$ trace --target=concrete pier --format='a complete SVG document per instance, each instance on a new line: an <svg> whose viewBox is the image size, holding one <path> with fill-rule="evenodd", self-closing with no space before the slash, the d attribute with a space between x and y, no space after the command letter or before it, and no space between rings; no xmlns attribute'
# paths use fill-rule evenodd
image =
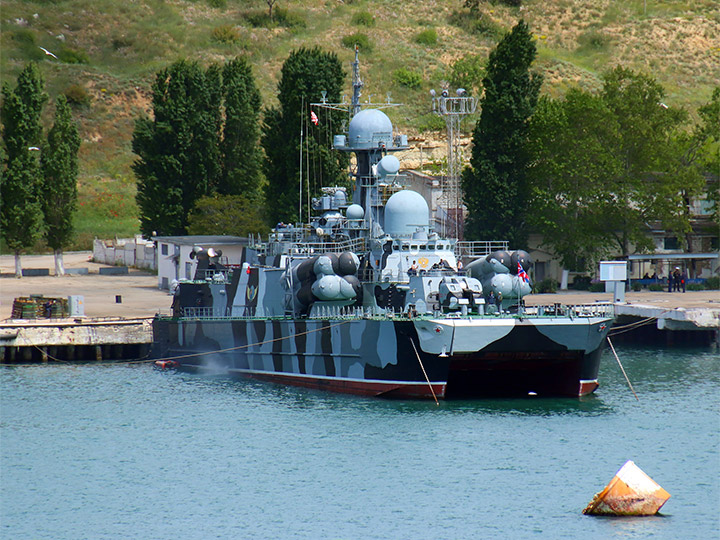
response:
<svg viewBox="0 0 720 540"><path fill-rule="evenodd" d="M137 359L147 355L152 341L152 319L146 318L130 319L106 318L104 319L84 319L7 320L0 323L0 363L19 363L61 361L99 361L123 359Z"/></svg>

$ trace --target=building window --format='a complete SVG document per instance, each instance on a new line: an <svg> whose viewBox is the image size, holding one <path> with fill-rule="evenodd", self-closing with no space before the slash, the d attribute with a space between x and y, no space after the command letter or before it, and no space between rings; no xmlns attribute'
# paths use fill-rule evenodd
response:
<svg viewBox="0 0 720 540"><path fill-rule="evenodd" d="M161 244L161 254L164 255L168 255L168 245L166 244Z"/></svg>
<svg viewBox="0 0 720 540"><path fill-rule="evenodd" d="M718 250L720 247L720 237L715 236L717 237L711 237L710 240L710 249L713 250Z"/></svg>
<svg viewBox="0 0 720 540"><path fill-rule="evenodd" d="M679 249L679 243L677 237L665 237L664 240L664 249L667 250L675 250Z"/></svg>

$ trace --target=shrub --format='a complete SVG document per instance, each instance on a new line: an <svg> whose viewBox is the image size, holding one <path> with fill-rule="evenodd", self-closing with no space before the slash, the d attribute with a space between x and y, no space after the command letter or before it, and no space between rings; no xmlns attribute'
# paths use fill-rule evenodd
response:
<svg viewBox="0 0 720 540"><path fill-rule="evenodd" d="M720 289L720 277L716 276L712 276L714 277L707 278L705 282L705 287L709 290L716 290Z"/></svg>
<svg viewBox="0 0 720 540"><path fill-rule="evenodd" d="M91 98L85 87L79 84L70 84L63 92L67 100L71 105L86 106L90 104Z"/></svg>
<svg viewBox="0 0 720 540"><path fill-rule="evenodd" d="M416 72L408 70L404 68L397 69L393 73L393 79L396 83L411 89L415 89L420 87L422 83L422 75Z"/></svg>
<svg viewBox="0 0 720 540"><path fill-rule="evenodd" d="M485 72L485 61L481 55L468 54L457 60L450 66L447 76L451 87L464 88L471 93L475 90L480 89Z"/></svg>
<svg viewBox="0 0 720 540"><path fill-rule="evenodd" d="M558 282L550 278L546 278L541 281L534 284L533 288L535 293L555 293L558 288Z"/></svg>
<svg viewBox="0 0 720 540"><path fill-rule="evenodd" d="M134 42L133 39L126 36L120 36L112 39L111 43L114 50L119 50L124 48L128 48L132 46Z"/></svg>
<svg viewBox="0 0 720 540"><path fill-rule="evenodd" d="M369 39L365 34L361 33L355 33L346 36L342 38L342 45L348 48L353 49L357 45L362 52L368 53L372 51L372 45Z"/></svg>
<svg viewBox="0 0 720 540"><path fill-rule="evenodd" d="M227 0L208 0L208 5L211 7L221 9L225 9L227 6Z"/></svg>
<svg viewBox="0 0 720 540"><path fill-rule="evenodd" d="M273 13L273 18L278 25L287 28L304 28L307 24L305 18L298 13L290 12L286 9L276 7Z"/></svg>
<svg viewBox="0 0 720 540"><path fill-rule="evenodd" d="M267 28L271 27L275 25L268 13L264 11L248 12L243 15L243 18L252 26L257 28L261 28L263 27Z"/></svg>
<svg viewBox="0 0 720 540"><path fill-rule="evenodd" d="M434 29L430 28L421 32L415 36L414 41L417 43L422 45L433 46L437 44L437 33Z"/></svg>
<svg viewBox="0 0 720 540"><path fill-rule="evenodd" d="M360 26L371 27L375 26L375 20L374 16L370 13L366 11L362 11L354 14L351 21L353 25Z"/></svg>
<svg viewBox="0 0 720 540"><path fill-rule="evenodd" d="M706 290L706 285L702 283L691 283L687 284L687 290L694 291L699 291Z"/></svg>
<svg viewBox="0 0 720 540"><path fill-rule="evenodd" d="M504 34L502 27L493 21L488 17L481 17L474 21L471 26L471 32L492 39L498 39Z"/></svg>
<svg viewBox="0 0 720 540"><path fill-rule="evenodd" d="M231 44L237 42L240 36L239 32L234 26L228 25L221 25L214 28L211 35L212 39L217 42L227 44Z"/></svg>
<svg viewBox="0 0 720 540"><path fill-rule="evenodd" d="M444 119L438 115L433 113L429 113L416 118L415 125L420 132L433 131L444 131L446 128L446 124Z"/></svg>
<svg viewBox="0 0 720 540"><path fill-rule="evenodd" d="M657 283L653 283L648 286L649 290L653 292L660 292L666 289L665 288L662 284Z"/></svg>
<svg viewBox="0 0 720 540"><path fill-rule="evenodd" d="M65 63L72 64L89 64L89 59L88 55L84 51L71 49L63 46L57 55L59 60Z"/></svg>
<svg viewBox="0 0 720 540"><path fill-rule="evenodd" d="M579 36L578 41L580 48L595 50L603 50L609 45L610 41L609 37L595 30L589 30Z"/></svg>
<svg viewBox="0 0 720 540"><path fill-rule="evenodd" d="M22 44L29 45L35 45L36 41L35 34L29 29L22 28L16 30L12 32L12 39L17 42Z"/></svg>
<svg viewBox="0 0 720 540"><path fill-rule="evenodd" d="M591 283L588 289L589 291L594 293L603 292L605 291L605 287L604 283L598 283Z"/></svg>
<svg viewBox="0 0 720 540"><path fill-rule="evenodd" d="M643 287L641 283L636 282L634 283L633 283L631 287L634 292L637 292L641 291Z"/></svg>
<svg viewBox="0 0 720 540"><path fill-rule="evenodd" d="M587 276L575 276L571 288L578 290L589 290L591 283L591 277Z"/></svg>

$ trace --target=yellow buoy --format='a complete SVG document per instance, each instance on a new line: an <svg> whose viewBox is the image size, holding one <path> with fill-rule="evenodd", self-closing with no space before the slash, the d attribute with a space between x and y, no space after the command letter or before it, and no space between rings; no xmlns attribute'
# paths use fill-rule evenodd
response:
<svg viewBox="0 0 720 540"><path fill-rule="evenodd" d="M616 474L607 486L599 493L595 495L593 499L583 511L583 514L598 515L639 516L656 514L666 501L670 498L670 494L655 482L629 459Z"/></svg>

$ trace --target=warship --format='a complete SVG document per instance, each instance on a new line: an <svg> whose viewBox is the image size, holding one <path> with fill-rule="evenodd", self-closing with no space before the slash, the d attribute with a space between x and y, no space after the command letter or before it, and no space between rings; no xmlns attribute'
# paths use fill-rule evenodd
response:
<svg viewBox="0 0 720 540"><path fill-rule="evenodd" d="M194 279L174 282L172 312L154 317L152 354L159 366L248 377L271 382L361 395L400 398L466 399L487 396L583 396L596 390L600 357L613 317L611 304L524 306L523 297L531 292L529 255L522 250L508 251L506 242L462 243L439 234L432 226L428 202L417 192L407 188L396 152L408 149L407 136L395 134L390 119L380 108L360 105L362 84L357 53L353 65L353 88L345 134L333 136L333 150L355 154L350 173L353 189L327 186L311 204L314 215L304 224L279 224L266 239L244 247L241 264L221 264L220 251L197 249L191 255L198 262ZM445 92L437 98L441 107L447 97Z"/></svg>

